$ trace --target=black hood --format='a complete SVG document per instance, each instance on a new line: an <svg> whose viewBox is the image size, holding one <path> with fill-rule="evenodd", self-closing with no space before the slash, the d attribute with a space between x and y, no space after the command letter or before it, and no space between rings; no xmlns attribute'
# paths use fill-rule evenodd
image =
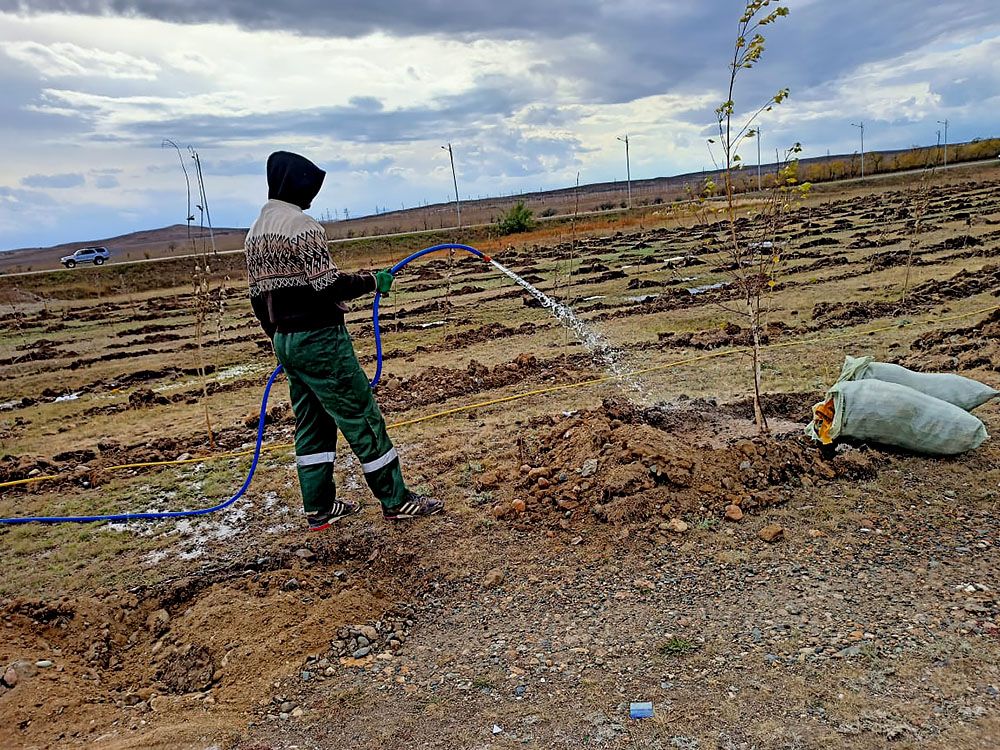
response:
<svg viewBox="0 0 1000 750"><path fill-rule="evenodd" d="M326 173L306 158L297 154L283 151L273 152L268 158L267 165L268 197L296 205L303 209L308 209L322 186Z"/></svg>

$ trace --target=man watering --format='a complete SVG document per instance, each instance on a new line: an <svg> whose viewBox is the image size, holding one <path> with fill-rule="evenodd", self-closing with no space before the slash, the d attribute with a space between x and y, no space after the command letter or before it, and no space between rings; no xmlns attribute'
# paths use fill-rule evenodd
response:
<svg viewBox="0 0 1000 750"><path fill-rule="evenodd" d="M413 493L404 483L399 460L366 377L357 360L345 323L346 302L363 295L389 291L394 278L388 271L349 273L340 272L330 259L324 227L304 213L321 188L326 173L301 155L281 151L270 154L267 163L268 201L247 234L245 248L251 305L285 370L296 424L295 444L297 472L310 530L321 531L341 518L361 511L360 503L337 499L333 473L338 427L359 460L369 488L381 504L384 519L395 520L435 514L443 509L443 501Z"/></svg>

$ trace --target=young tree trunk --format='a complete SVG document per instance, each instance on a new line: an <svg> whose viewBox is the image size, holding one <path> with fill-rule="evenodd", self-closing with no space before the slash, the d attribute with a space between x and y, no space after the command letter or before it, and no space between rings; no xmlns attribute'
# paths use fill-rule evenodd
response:
<svg viewBox="0 0 1000 750"><path fill-rule="evenodd" d="M769 428L762 404L762 376L761 367L762 359L759 314L759 310L751 324L752 336L752 351L754 382L754 394L753 399L754 417L759 435L769 433Z"/></svg>

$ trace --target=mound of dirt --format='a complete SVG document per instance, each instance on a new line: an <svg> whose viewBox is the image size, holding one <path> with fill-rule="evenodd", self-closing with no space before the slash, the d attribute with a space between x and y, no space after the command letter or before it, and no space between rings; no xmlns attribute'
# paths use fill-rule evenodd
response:
<svg viewBox="0 0 1000 750"><path fill-rule="evenodd" d="M951 250L956 250L979 246L983 244L982 238L972 235L966 234L948 238L928 248L928 251Z"/></svg>
<svg viewBox="0 0 1000 750"><path fill-rule="evenodd" d="M906 302L874 301L820 302L814 306L812 316L819 324L855 324L879 318L895 316L907 312L925 310L936 304L988 292L996 296L1000 295L1000 265L993 265L974 271L963 270L946 280L930 279L913 287L907 296Z"/></svg>
<svg viewBox="0 0 1000 750"><path fill-rule="evenodd" d="M139 409L156 405L166 405L170 403L170 399L159 394L148 388L144 388L131 392L128 398L128 406L132 409Z"/></svg>
<svg viewBox="0 0 1000 750"><path fill-rule="evenodd" d="M0 726L0 747L92 746L112 722L139 730L139 721L178 727L201 721L207 730L227 722L242 724L295 662L304 662L313 682L325 682L333 664L370 664L381 653L398 650L407 638L416 613L409 606L385 598L405 583L386 583L387 570L405 570L411 556L400 556L369 527L317 541L312 548L259 556L262 551L248 548L234 554L232 562L152 586L50 598L19 597L0 601L0 620L5 625L3 657L20 672L13 688L0 687L7 715L20 717ZM378 592L367 587L368 571L379 582ZM322 661L308 654L324 654Z"/></svg>
<svg viewBox="0 0 1000 750"><path fill-rule="evenodd" d="M661 348L691 348L699 350L710 350L728 346L748 346L752 344L752 339L750 331L730 321L726 323L720 329L712 329L695 332L658 332L658 340ZM766 331L761 335L761 344L768 344L773 337L788 329L787 325L779 321L773 321L767 325Z"/></svg>
<svg viewBox="0 0 1000 750"><path fill-rule="evenodd" d="M913 266L924 264L925 261L915 253L911 254L906 250L889 250L870 255L867 259L870 271L878 271L899 266L906 265L908 261Z"/></svg>
<svg viewBox="0 0 1000 750"><path fill-rule="evenodd" d="M996 295L1000 290L1000 265L994 265L985 267L977 271L961 271L946 281L929 280L915 287L912 294L915 299L924 299L932 301L943 301L961 299L985 292L991 292Z"/></svg>
<svg viewBox="0 0 1000 750"><path fill-rule="evenodd" d="M734 438L713 446L706 435L725 428L726 418L720 413L708 417L695 408L686 418L684 411L659 409L641 410L612 401L605 401L603 407L566 417L554 417L534 454L522 465L484 475L481 483L486 489L513 480L517 494L493 507L494 515L533 525L541 523L567 530L590 515L613 525L639 525L656 527L669 518L692 513L723 518L727 507L735 505L745 512L785 501L800 487L839 478L869 478L877 472L877 465L868 454L850 449L851 458L826 460L818 448L799 432L771 437ZM692 429L675 429L687 421Z"/></svg>
<svg viewBox="0 0 1000 750"><path fill-rule="evenodd" d="M479 327L462 331L458 333L450 333L445 336L445 341L449 348L457 348L470 346L474 344L501 339L517 335L531 335L537 331L552 326L539 325L532 322L526 322L516 327L494 322Z"/></svg>
<svg viewBox="0 0 1000 750"><path fill-rule="evenodd" d="M812 405L819 401L822 394L818 392L788 392L784 393L763 394L761 399L764 411L767 416L790 420L804 424L812 419ZM719 407L720 411L733 417L748 420L754 419L753 401L752 397L724 404Z"/></svg>
<svg viewBox="0 0 1000 750"><path fill-rule="evenodd" d="M380 323L387 321L401 320L408 317L427 314L428 313L439 313L446 312L451 306L448 300L439 298L410 308L402 308L380 312ZM382 326L383 330L391 330L386 326Z"/></svg>
<svg viewBox="0 0 1000 750"><path fill-rule="evenodd" d="M48 472L55 467L51 462L39 457L34 457L26 455L18 456L5 455L0 458L0 481L4 482L24 479Z"/></svg>
<svg viewBox="0 0 1000 750"><path fill-rule="evenodd" d="M835 245L839 244L837 239L830 237L823 236L816 239L803 242L798 246L802 249L807 249L813 247Z"/></svg>
<svg viewBox="0 0 1000 750"><path fill-rule="evenodd" d="M178 325L153 324L122 330L116 335L121 338L125 338L138 335L149 334L172 331L183 326Z"/></svg>
<svg viewBox="0 0 1000 750"><path fill-rule="evenodd" d="M71 357L78 355L75 351L60 348L55 341L40 339L29 344L16 347L16 351L21 352L13 357L0 360L0 366L6 367L15 364L21 364L32 362Z"/></svg>
<svg viewBox="0 0 1000 750"><path fill-rule="evenodd" d="M108 349L122 349L134 346L146 345L158 343L166 343L184 339L185 337L179 334L169 333L159 333L155 334L151 334L140 339L132 341L124 341L108 344Z"/></svg>
<svg viewBox="0 0 1000 750"><path fill-rule="evenodd" d="M520 355L512 361L501 363L491 368L473 359L464 369L430 366L412 378L400 378L388 376L380 383L376 397L383 408L397 413L424 405L437 403L459 396L494 390L525 381L528 377L548 384L572 382L584 373L590 360L583 355L569 356L562 355L546 360L539 360L531 352Z"/></svg>
<svg viewBox="0 0 1000 750"><path fill-rule="evenodd" d="M1000 311L994 311L981 322L971 326L954 329L930 331L919 336L911 345L912 354L899 360L899 364L912 369L929 372L942 371L984 369L1000 371Z"/></svg>

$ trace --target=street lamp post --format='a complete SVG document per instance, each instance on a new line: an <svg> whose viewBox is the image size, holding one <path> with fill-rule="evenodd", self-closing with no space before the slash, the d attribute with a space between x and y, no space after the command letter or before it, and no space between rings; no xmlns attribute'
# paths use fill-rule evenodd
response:
<svg viewBox="0 0 1000 750"><path fill-rule="evenodd" d="M461 207L457 183L457 177L454 160L452 145L449 143L446 145L441 146L442 149L447 150L449 154L454 186L455 194L458 227L460 230L462 226Z"/></svg>
<svg viewBox="0 0 1000 750"><path fill-rule="evenodd" d="M625 143L626 154L627 182L628 210L631 210L632 206L631 181L630 176L629 138L628 133L623 136L616 139Z"/></svg>
<svg viewBox="0 0 1000 750"><path fill-rule="evenodd" d="M947 118L943 121L938 121L938 124L944 124L944 156L943 165L946 169L948 162L948 129L949 121Z"/></svg>
<svg viewBox="0 0 1000 750"><path fill-rule="evenodd" d="M863 121L859 123L850 123L854 126L860 128L861 138L861 179L864 179L864 156L865 152L864 147L864 125Z"/></svg>

